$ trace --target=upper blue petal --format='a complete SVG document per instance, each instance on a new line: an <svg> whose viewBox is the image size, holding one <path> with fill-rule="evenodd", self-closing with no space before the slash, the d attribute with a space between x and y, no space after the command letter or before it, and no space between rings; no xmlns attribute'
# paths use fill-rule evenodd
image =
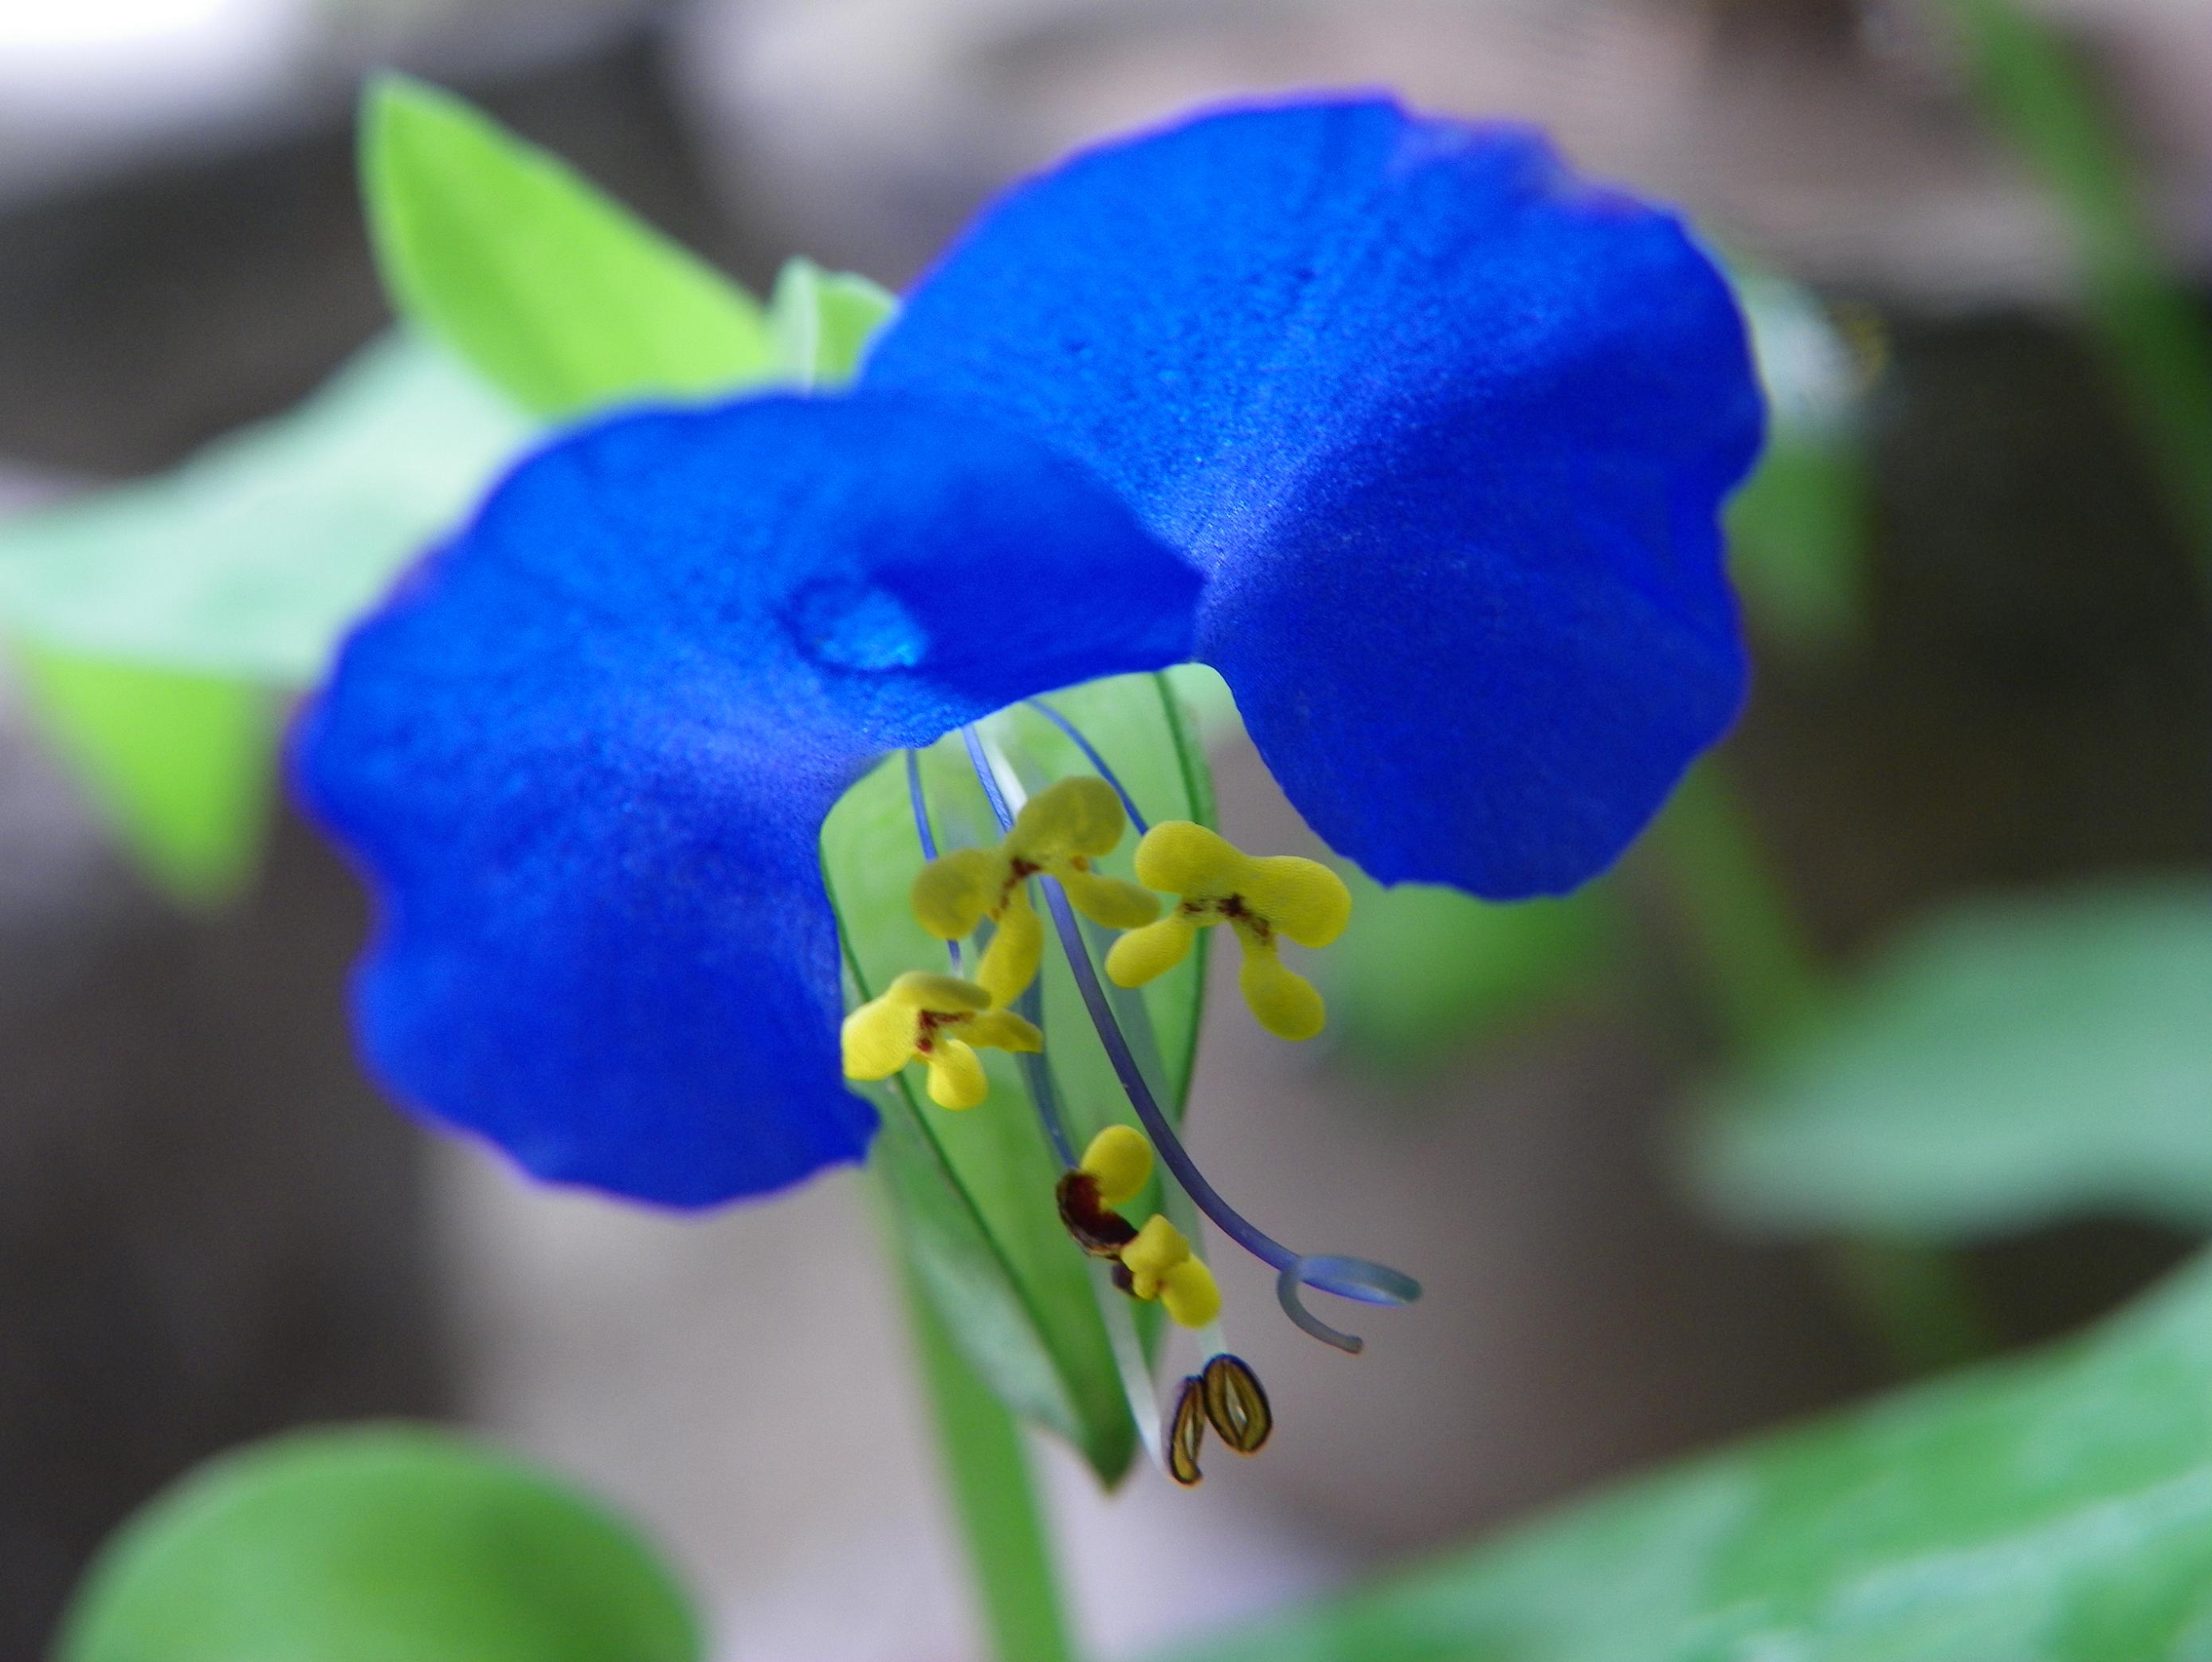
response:
<svg viewBox="0 0 2212 1662"><path fill-rule="evenodd" d="M1090 477L1029 440L920 400L866 395L846 401L763 400L711 411L628 415L568 436L520 466L455 542L429 558L354 635L295 734L295 770L310 808L363 865L380 901L379 931L356 980L358 1026L372 1065L403 1100L493 1139L538 1174L680 1205L773 1189L864 1149L874 1116L839 1078L839 948L817 857L823 815L872 760L1048 687L1187 659L1198 575Z"/></svg>
<svg viewBox="0 0 2212 1662"><path fill-rule="evenodd" d="M1744 666L1716 522L1718 505L1755 456L1762 417L1741 321L1725 282L1671 215L1576 180L1534 134L1411 117L1387 101L1233 110L1083 155L1006 197L921 282L870 361L866 384L972 398L1080 459L1209 572L1197 650L1229 680L1252 735L1293 802L1323 837L1382 881L1437 880L1500 898L1569 888L1609 862L1646 821L1692 757L1725 729L1741 698Z"/></svg>

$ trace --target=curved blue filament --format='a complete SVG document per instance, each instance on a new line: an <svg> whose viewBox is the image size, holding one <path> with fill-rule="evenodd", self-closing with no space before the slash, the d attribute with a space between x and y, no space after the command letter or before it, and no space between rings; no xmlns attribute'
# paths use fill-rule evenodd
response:
<svg viewBox="0 0 2212 1662"><path fill-rule="evenodd" d="M1115 792L1138 836L1142 837L1150 828L1138 806L1117 775L1085 735L1060 713L1041 699L1032 698L1024 701L1026 706L1042 714L1073 742L1100 777Z"/></svg>
<svg viewBox="0 0 2212 1662"><path fill-rule="evenodd" d="M1282 1245L1236 1211L1199 1170L1160 1107L1115 1016L1064 890L1056 879L1038 877L1062 947L1092 1022L1120 1083L1163 1162L1200 1210L1234 1242L1278 1271L1277 1294L1287 1316L1307 1334L1354 1355L1363 1348L1363 1340L1322 1321L1304 1307L1298 1291L1305 1286L1364 1303L1382 1306L1402 1305L1419 1297L1419 1283L1389 1267L1342 1255L1301 1255ZM980 784L1003 828L1011 827L1013 816L979 735L972 725L962 728L963 741Z"/></svg>
<svg viewBox="0 0 2212 1662"><path fill-rule="evenodd" d="M919 752L910 749L904 752L904 763L910 802L918 839L925 861L933 861L938 856L938 848L929 816L920 771ZM946 942L951 969L957 975L962 969L962 949L957 938Z"/></svg>
<svg viewBox="0 0 2212 1662"><path fill-rule="evenodd" d="M1067 1131L1048 1058L1040 1052L1018 1052L1020 1065L1054 1154L1064 1167L1073 1170L1080 1162ZM1043 1015L1041 986L1034 981L1017 1002L1017 1011L1042 1032Z"/></svg>

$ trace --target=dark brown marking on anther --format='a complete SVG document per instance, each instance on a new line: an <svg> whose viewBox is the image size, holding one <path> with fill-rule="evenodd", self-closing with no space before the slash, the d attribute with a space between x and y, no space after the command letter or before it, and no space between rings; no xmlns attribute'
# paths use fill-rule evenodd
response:
<svg viewBox="0 0 2212 1662"><path fill-rule="evenodd" d="M1203 1402L1205 1393L1202 1380L1196 1375L1183 1380L1170 1419L1167 1453L1169 1474L1180 1485L1194 1488L1203 1480L1199 1461L1208 1418Z"/></svg>
<svg viewBox="0 0 2212 1662"><path fill-rule="evenodd" d="M1042 869L1040 865L1020 858L1013 858L1009 861L1007 876L1002 884L998 901L990 910L989 914L994 919L1001 919L1017 889L1028 879L1039 874Z"/></svg>
<svg viewBox="0 0 2212 1662"><path fill-rule="evenodd" d="M1217 900L1212 904L1224 919L1234 924L1242 924L1251 931L1254 935L1263 940L1271 937L1273 926L1267 919L1249 910L1237 893Z"/></svg>
<svg viewBox="0 0 2212 1662"><path fill-rule="evenodd" d="M1207 1362L1202 1375L1205 1415L1218 1435L1237 1453L1246 1455L1255 1453L1265 1445L1273 1429L1272 1406L1255 1372L1240 1357L1222 1352Z"/></svg>
<svg viewBox="0 0 2212 1662"><path fill-rule="evenodd" d="M1067 1172L1057 1185L1056 1196L1061 1221L1079 1246L1091 1256L1118 1259L1121 1251L1137 1238L1137 1228L1101 1202L1097 1180L1090 1174L1079 1169Z"/></svg>

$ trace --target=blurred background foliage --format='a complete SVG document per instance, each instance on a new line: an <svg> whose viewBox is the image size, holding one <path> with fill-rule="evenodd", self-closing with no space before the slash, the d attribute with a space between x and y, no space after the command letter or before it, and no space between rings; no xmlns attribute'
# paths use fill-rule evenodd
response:
<svg viewBox="0 0 2212 1662"><path fill-rule="evenodd" d="M2201 278L2212 236L2212 19L2124 0L1648 0L1107 4L1076 0L122 5L0 32L0 626L14 682L0 830L13 854L1 1031L19 1101L1 1170L0 1288L15 1339L0 1376L0 1650L34 1654L99 1539L192 1462L255 1433L361 1412L466 1419L604 1487L666 1538L726 1657L959 1654L977 1641L958 1608L891 1305L837 1186L789 1230L608 1221L428 1151L354 1080L337 1018L356 903L282 806L283 718L351 619L546 422L635 393L835 382L882 311L869 276L896 285L991 185L1083 137L1229 91L1382 80L1435 106L1542 119L1585 166L1685 202L1737 276L1774 413L1771 447L1729 524L1759 679L1742 724L1620 870L1571 899L1504 907L1360 879L1352 931L1319 960L1334 1022L1317 1063L1208 1038L1192 1119L1242 1190L1424 1273L1431 1299L1356 1368L1255 1337L1285 1445L1186 1498L1144 1479L1109 1503L1042 1455L1076 1610L1111 1653L1381 1658L2186 1658L2208 1633L2203 1269L2110 1314L2202 1241L2212 1192L2212 356ZM303 1610L351 1609L319 1554L334 1539L423 1586L414 1649L589 1662L697 1651L674 1595L630 1532L413 1435L333 1448L327 1532L297 1526L286 1485L325 1481L316 1445L284 1443L181 1489L110 1550L68 1630L76 1662L253 1654L213 1613L204 1653L145 1647L205 1586L321 1586ZM1187 1636L1646 1465L1821 1409L1838 1411L1236 1637ZM984 1627L1004 1656L1067 1654L1058 1604L991 1583L989 1545L1043 1561L1034 1515L975 1501L959 1514L983 1553ZM1301 846L1218 689L1189 682L1233 831ZM471 1551L543 1531L592 1616L538 1632ZM373 255L355 189L354 89L389 62L461 87L580 172L544 165L466 105L416 88L365 124ZM942 1425L950 1450L1027 1489L1021 1436L985 1409ZM920 1306L939 1406L984 1399ZM841 1325L789 1287L862 1288Z"/></svg>

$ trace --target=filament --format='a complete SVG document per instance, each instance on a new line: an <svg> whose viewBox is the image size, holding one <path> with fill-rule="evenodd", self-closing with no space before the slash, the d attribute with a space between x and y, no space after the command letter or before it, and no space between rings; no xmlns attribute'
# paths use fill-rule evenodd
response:
<svg viewBox="0 0 2212 1662"><path fill-rule="evenodd" d="M921 775L919 752L910 749L904 752L905 773L915 829L924 860L932 862L938 857L938 850ZM951 967L956 975L962 970L962 950L957 938L946 942Z"/></svg>
<svg viewBox="0 0 2212 1662"><path fill-rule="evenodd" d="M1041 713L1073 743L1098 775L1115 791L1139 837L1142 837L1150 828L1133 798L1112 768L1084 734L1055 708L1037 698L1024 701L1027 707Z"/></svg>
<svg viewBox="0 0 2212 1662"><path fill-rule="evenodd" d="M1304 1307L1300 1293L1308 1287L1372 1305L1401 1305L1418 1298L1421 1289L1416 1280L1387 1266L1340 1255L1303 1255L1282 1245L1236 1211L1200 1173L1162 1110L1116 1019L1064 890L1055 878L1037 877L1079 993L1118 1080L1163 1162L1201 1212L1237 1245L1277 1271L1277 1295L1289 1318L1309 1335L1354 1355L1364 1346L1358 1337L1329 1325ZM997 771L973 725L962 728L963 738L979 782L1003 829L1013 821Z"/></svg>

